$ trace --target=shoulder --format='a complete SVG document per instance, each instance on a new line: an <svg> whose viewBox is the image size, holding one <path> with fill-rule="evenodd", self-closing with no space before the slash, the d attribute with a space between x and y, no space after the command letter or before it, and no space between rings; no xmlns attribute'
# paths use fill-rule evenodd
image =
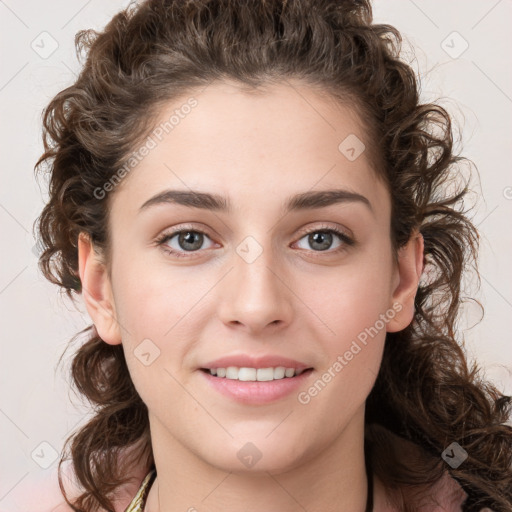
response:
<svg viewBox="0 0 512 512"><path fill-rule="evenodd" d="M393 490L386 488L376 475L374 476L375 484L376 504L378 512L400 512L406 503L409 507L413 506L416 512L460 512L467 495L458 482L451 477L447 471L442 478L433 485L429 487L423 486L413 486Z"/></svg>
<svg viewBox="0 0 512 512"><path fill-rule="evenodd" d="M404 504L414 507L415 512L460 512L462 505L468 496L459 483L450 474L446 466L441 468L442 476L432 484L423 483L417 484L401 485L392 489L379 482L380 494L384 496L382 512L395 512L403 508ZM433 473L429 470L439 464L439 459L428 453L419 445L398 435L382 425L372 424L367 430L375 462L385 460L384 471L390 468L398 467L414 473L425 470L425 474Z"/></svg>
<svg viewBox="0 0 512 512"><path fill-rule="evenodd" d="M58 466L51 469L36 472L28 475L11 490L0 503L0 512L45 512L75 512L66 502L60 488L58 480ZM116 512L123 512L131 502L145 476L144 470L137 470L130 474L131 478L130 482L122 486L117 491L114 503ZM71 464L62 464L62 481L68 498L71 502L80 495L80 488L75 479Z"/></svg>
<svg viewBox="0 0 512 512"><path fill-rule="evenodd" d="M463 503L466 499L467 495L458 482L450 476L448 472L445 472L444 476L432 487L432 496L429 503L428 501L421 510L421 512L435 512L433 511L459 512Z"/></svg>
<svg viewBox="0 0 512 512"><path fill-rule="evenodd" d="M32 472L27 475L5 496L0 505L0 512L25 512L28 510L35 512L67 512L72 510L65 501L60 489L58 479L58 467L54 467L50 469ZM70 496L73 496L73 491L67 483L67 474L70 468L66 468L62 466L63 481L66 491Z"/></svg>
<svg viewBox="0 0 512 512"><path fill-rule="evenodd" d="M426 489L423 485L417 494L413 487L411 492L406 495L406 501L415 504L417 512L461 512L463 504L467 497L466 493L456 480L451 477L446 470L442 478Z"/></svg>

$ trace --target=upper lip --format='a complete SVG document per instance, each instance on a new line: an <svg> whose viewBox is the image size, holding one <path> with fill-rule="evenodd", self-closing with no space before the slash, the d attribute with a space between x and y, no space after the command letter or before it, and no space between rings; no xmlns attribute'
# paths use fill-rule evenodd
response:
<svg viewBox="0 0 512 512"><path fill-rule="evenodd" d="M242 367L255 368L257 369L262 368L277 367L294 368L298 370L305 370L313 367L296 360L277 355L267 355L258 357L246 355L233 355L229 356L225 356L215 360L206 363L199 368L204 369L212 369L232 367Z"/></svg>

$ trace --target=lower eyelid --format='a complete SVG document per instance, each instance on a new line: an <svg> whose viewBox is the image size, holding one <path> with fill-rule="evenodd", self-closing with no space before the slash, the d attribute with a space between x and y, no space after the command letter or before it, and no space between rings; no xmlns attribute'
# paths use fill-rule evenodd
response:
<svg viewBox="0 0 512 512"><path fill-rule="evenodd" d="M158 241L157 239L157 244L161 246L166 253L179 257L193 257L192 255L203 252L209 249L200 249L192 251L177 250L167 245L167 243L176 236L184 232L192 232L201 234L208 239L215 245L216 243L206 232L196 229L186 228L162 235ZM311 249L302 249L319 255L326 254L332 254L341 251L348 246L354 245L355 241L348 235L341 230L325 227L321 227L309 231L300 235L295 244L310 234L320 232L327 232L331 233L338 238L341 242L339 246L333 249L329 249L324 251L315 251Z"/></svg>
<svg viewBox="0 0 512 512"><path fill-rule="evenodd" d="M178 251L175 249L167 245L169 241L173 239L182 233L191 232L200 234L212 242L212 244L216 244L215 243L212 238L205 232L195 229L182 229L177 231L163 235L157 240L157 244L168 248L168 252L172 252L174 253L179 252L180 254L184 253L185 254L189 253L191 254L200 252L206 249L200 249L193 251L186 251L182 250Z"/></svg>
<svg viewBox="0 0 512 512"><path fill-rule="evenodd" d="M300 236L295 244L299 242L303 239L309 235L313 233L321 232L326 233L324 232L330 233L336 237L340 242L339 246L332 249L333 248L323 251L319 251L309 250L310 252L322 254L331 254L343 249L346 246L350 246L354 245L355 241L348 235L341 231L336 230L331 228L325 228L323 229L316 229L308 232Z"/></svg>

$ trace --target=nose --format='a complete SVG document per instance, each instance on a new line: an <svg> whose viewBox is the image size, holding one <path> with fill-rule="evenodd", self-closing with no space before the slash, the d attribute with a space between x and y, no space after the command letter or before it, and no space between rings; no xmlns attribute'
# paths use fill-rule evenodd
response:
<svg viewBox="0 0 512 512"><path fill-rule="evenodd" d="M254 262L241 256L242 252L233 254L232 263L233 267L222 282L222 286L219 292L219 304L217 311L222 322L229 326L242 326L249 334L258 334L267 329L282 327L290 324L292 315L292 301L293 295L289 281L283 266L278 264L270 249L264 248Z"/></svg>

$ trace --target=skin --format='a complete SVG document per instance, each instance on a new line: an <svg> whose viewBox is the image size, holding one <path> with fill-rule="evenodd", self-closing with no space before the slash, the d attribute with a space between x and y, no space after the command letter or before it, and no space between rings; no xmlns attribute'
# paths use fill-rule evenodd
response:
<svg viewBox="0 0 512 512"><path fill-rule="evenodd" d="M340 142L353 133L369 147L357 115L304 85L287 83L268 86L263 94L251 95L224 81L192 94L199 103L117 187L111 198L110 228L112 235L111 276L86 236L79 236L79 268L85 304L101 338L108 344L122 344L135 387L148 408L154 454L158 476L149 493L146 510L171 512L195 509L203 511L294 512L302 507L310 512L343 510L364 511L367 491L363 444L365 401L374 384L382 356L386 333L404 329L413 320L414 300L423 266L423 239L417 232L399 252L398 264L392 257L390 234L390 194L371 168L365 152L351 162L338 149ZM303 361L314 368L302 390L307 390L351 345L358 335L396 305L401 308L352 360L307 404L299 403L296 392L268 405L242 405L214 391L197 369L203 363L228 354L277 354ZM147 199L166 189L192 190L226 195L234 205L231 213L216 212L164 203L138 212ZM371 202L372 211L361 202L348 202L283 215L282 205L289 196L302 192L337 188L358 192ZM168 255L154 240L162 234L183 226L207 233L199 249L187 252L175 236L166 246L189 256L184 258ZM303 230L338 227L358 240L352 247L333 235L331 246L322 252ZM250 234L262 248L261 255L250 264L236 253L237 246ZM150 339L161 353L149 366L143 365L133 352L143 339ZM236 453L250 441L263 455L250 469L242 464ZM378 479L375 483L375 510L386 510L384 491ZM158 122L166 120L185 100L169 102Z"/></svg>

